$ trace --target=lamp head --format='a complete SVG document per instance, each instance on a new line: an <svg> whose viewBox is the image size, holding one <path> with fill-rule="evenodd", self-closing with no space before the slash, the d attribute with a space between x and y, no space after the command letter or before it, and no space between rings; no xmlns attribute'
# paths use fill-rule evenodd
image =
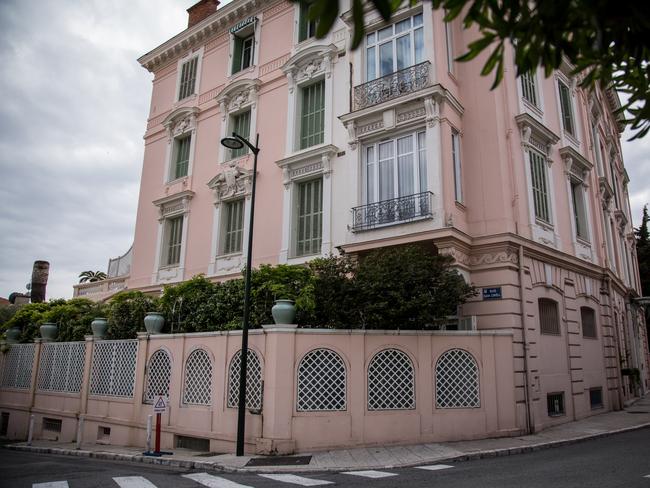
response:
<svg viewBox="0 0 650 488"><path fill-rule="evenodd" d="M221 144L225 147L234 150L240 149L244 147L244 143L240 140L234 137L225 137L221 139Z"/></svg>

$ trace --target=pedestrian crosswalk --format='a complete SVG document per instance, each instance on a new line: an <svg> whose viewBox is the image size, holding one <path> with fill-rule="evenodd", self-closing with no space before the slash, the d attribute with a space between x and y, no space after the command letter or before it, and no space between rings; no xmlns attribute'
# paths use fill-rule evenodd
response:
<svg viewBox="0 0 650 488"><path fill-rule="evenodd" d="M337 484L339 480L321 479L322 477L335 478L336 473L301 476L295 474L281 473L249 475L245 476L245 484L234 481L223 476L218 476L203 472L189 473L180 475L181 477L195 482L199 486L211 488L261 488L273 486L281 487L287 485L312 486L333 485ZM120 488L158 488L156 484L143 476L123 476L111 478L116 486ZM356 471L345 471L337 474L373 479L393 477L400 476L398 472L371 470L360 470ZM70 488L68 480L60 480L32 484L32 488ZM454 466L442 464L418 466L417 469L436 471L450 468ZM258 484L254 479L264 480L264 484ZM268 480L276 482L270 485ZM234 477L238 475L230 475Z"/></svg>

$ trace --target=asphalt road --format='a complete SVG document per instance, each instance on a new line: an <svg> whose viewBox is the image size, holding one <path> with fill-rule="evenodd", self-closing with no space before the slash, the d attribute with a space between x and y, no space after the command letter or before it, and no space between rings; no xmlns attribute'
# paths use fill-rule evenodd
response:
<svg viewBox="0 0 650 488"><path fill-rule="evenodd" d="M364 488L389 488L406 486L410 488L459 487L487 487L510 488L533 487L554 488L565 487L650 488L650 428L548 450L512 456L454 463L449 467L438 466L433 470L416 468L388 469L362 476L343 473L296 473L296 478L271 479L257 474L226 474L216 473L204 474L194 471L90 459L19 452L3 449L0 453L0 487L31 488L81 488L100 487L143 488L189 487L236 488L248 487L259 488L330 485ZM380 478L371 478L367 476L384 476Z"/></svg>

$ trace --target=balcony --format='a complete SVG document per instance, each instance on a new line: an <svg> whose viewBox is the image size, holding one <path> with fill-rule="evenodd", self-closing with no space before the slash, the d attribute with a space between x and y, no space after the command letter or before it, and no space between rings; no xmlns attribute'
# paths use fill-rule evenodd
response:
<svg viewBox="0 0 650 488"><path fill-rule="evenodd" d="M359 110L394 99L417 91L429 86L429 80L430 62L426 61L395 72L380 78L365 83L354 88L354 111Z"/></svg>
<svg viewBox="0 0 650 488"><path fill-rule="evenodd" d="M130 275L122 275L122 276L107 278L107 279L95 282L90 282L72 285L74 289L73 294L73 298L87 298L93 301L97 302L105 300L120 291L126 289L126 282Z"/></svg>
<svg viewBox="0 0 650 488"><path fill-rule="evenodd" d="M352 208L353 219L352 230L354 232L361 231L433 217L432 210L432 192L424 192L420 193L378 202Z"/></svg>

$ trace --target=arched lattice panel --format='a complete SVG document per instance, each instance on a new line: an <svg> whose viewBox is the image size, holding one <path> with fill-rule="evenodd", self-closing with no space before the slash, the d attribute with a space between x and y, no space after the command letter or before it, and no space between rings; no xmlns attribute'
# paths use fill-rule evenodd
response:
<svg viewBox="0 0 650 488"><path fill-rule="evenodd" d="M198 349L191 353L186 362L185 369L185 383L183 397L183 403L197 405L211 405L212 364L209 356L203 349Z"/></svg>
<svg viewBox="0 0 650 488"><path fill-rule="evenodd" d="M407 354L397 349L385 349L376 354L373 358L368 368L368 410L386 410L415 409L414 367Z"/></svg>
<svg viewBox="0 0 650 488"><path fill-rule="evenodd" d="M332 350L326 349L316 349L304 356L299 365L298 372L298 386L297 411L338 411L346 409L346 367L340 356Z"/></svg>
<svg viewBox="0 0 650 488"><path fill-rule="evenodd" d="M480 408L479 383L479 372L477 363L471 354L461 349L453 349L445 352L438 360L435 369L436 408Z"/></svg>
<svg viewBox="0 0 650 488"><path fill-rule="evenodd" d="M155 395L162 395L169 396L169 389L171 377L171 369L172 365L170 355L163 349L159 349L153 353L149 360L147 367L147 382L143 402L146 403L152 403Z"/></svg>
<svg viewBox="0 0 650 488"><path fill-rule="evenodd" d="M260 409L262 406L262 371L261 362L258 354L249 348L247 356L246 393L246 408L251 409ZM230 408L237 408L239 400L239 385L241 369L241 359L242 355L240 349L233 357L230 363L229 372L228 394L227 405Z"/></svg>

